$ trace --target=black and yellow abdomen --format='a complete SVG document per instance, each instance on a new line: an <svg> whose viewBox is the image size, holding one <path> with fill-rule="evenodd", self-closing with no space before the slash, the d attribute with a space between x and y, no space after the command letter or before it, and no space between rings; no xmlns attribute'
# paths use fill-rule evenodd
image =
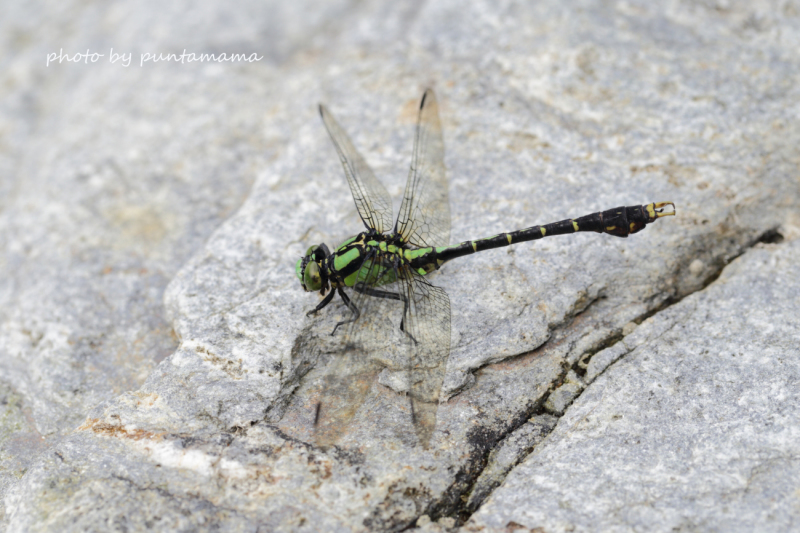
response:
<svg viewBox="0 0 800 533"><path fill-rule="evenodd" d="M626 237L643 229L658 218L675 215L674 206L671 202L655 202L650 204L634 206L623 206L587 215L574 219L568 219L553 223L527 228L522 230L505 233L482 239L462 242L456 245L407 251L406 254L413 254L412 268L438 269L444 262L473 253L552 236L586 232L604 233L619 237ZM673 211L665 211L666 206L671 206Z"/></svg>

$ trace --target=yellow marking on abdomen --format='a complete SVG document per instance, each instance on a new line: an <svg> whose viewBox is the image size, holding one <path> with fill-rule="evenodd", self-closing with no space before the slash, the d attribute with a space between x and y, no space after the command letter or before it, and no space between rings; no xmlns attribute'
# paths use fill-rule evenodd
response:
<svg viewBox="0 0 800 533"><path fill-rule="evenodd" d="M477 252L477 246L475 241L472 241L472 247L474 252Z"/></svg>
<svg viewBox="0 0 800 533"><path fill-rule="evenodd" d="M607 232L608 231L612 231L616 229L616 226L610 226L605 228Z"/></svg>
<svg viewBox="0 0 800 533"><path fill-rule="evenodd" d="M543 237L546 236L546 229L544 227L540 227L540 230Z"/></svg>
<svg viewBox="0 0 800 533"><path fill-rule="evenodd" d="M579 230L579 228L577 222L573 221L572 220L572 224L575 232L578 232Z"/></svg>
<svg viewBox="0 0 800 533"><path fill-rule="evenodd" d="M510 234L506 234L508 243L511 244L512 244L512 236Z"/></svg>

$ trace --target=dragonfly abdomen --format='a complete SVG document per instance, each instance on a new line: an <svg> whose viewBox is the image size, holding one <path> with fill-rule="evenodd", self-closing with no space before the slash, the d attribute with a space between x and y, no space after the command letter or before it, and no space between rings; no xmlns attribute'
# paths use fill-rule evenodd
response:
<svg viewBox="0 0 800 533"><path fill-rule="evenodd" d="M596 212L574 219L568 219L544 225L539 225L513 232L503 233L483 239L463 242L453 246L436 248L436 259L439 265L452 259L477 252L557 235L562 235L588 231L624 237L642 230L648 224L661 217L675 215L674 206L670 201L634 206L622 206L600 212ZM664 213L664 206L671 205L674 210Z"/></svg>

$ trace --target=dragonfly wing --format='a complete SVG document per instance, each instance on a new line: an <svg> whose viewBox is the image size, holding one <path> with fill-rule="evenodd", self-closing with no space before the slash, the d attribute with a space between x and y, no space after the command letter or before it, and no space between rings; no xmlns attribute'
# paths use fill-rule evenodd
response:
<svg viewBox="0 0 800 533"><path fill-rule="evenodd" d="M336 444L345 433L376 380L381 367L377 362L356 345L344 344L342 349L331 362L324 378L319 400L316 406L314 433L315 443L324 448Z"/></svg>
<svg viewBox="0 0 800 533"><path fill-rule="evenodd" d="M414 427L418 438L423 447L427 448L436 425L436 418L442 385L450 350L450 306L449 297L443 289L435 286L415 272L409 272L410 276L401 282L403 294L409 304L404 314L404 330L411 339L411 347L408 360L409 390Z"/></svg>
<svg viewBox="0 0 800 533"><path fill-rule="evenodd" d="M335 444L347 433L351 422L362 405L370 390L377 380L377 376L386 364L381 355L388 351L404 350L403 341L396 332L398 324L391 325L390 318L401 315L403 307L401 301L377 298L354 290L351 294L351 304L359 310L360 316L357 320L348 324L337 332L338 352L330 363L323 380L322 388L316 408L315 427L315 440L318 445L325 447ZM373 287L382 270L379 257L375 256L363 262L361 270L364 274L363 279L372 281L368 288Z"/></svg>
<svg viewBox="0 0 800 533"><path fill-rule="evenodd" d="M381 278L381 272L393 277L393 269L385 270L380 257L373 257L364 264L362 271L369 283L354 291L351 301L360 311L360 319L349 324L341 340L341 351L330 364L316 408L315 441L323 447L337 443L348 431L351 422L363 404L378 374L384 367L402 371L407 381L413 425L419 442L427 448L436 425L436 417L441 389L450 348L450 311L449 298L443 289L434 286L406 266L399 273L400 279L392 284Z"/></svg>
<svg viewBox="0 0 800 533"><path fill-rule="evenodd" d="M320 104L319 110L326 128L335 146L346 175L359 215L367 228L383 233L391 228L392 210L391 198L385 188L378 180L371 169L353 145L347 134L339 125L328 109Z"/></svg>
<svg viewBox="0 0 800 533"><path fill-rule="evenodd" d="M404 241L418 247L443 246L449 245L450 229L450 217L448 187L444 163L444 145L437 101L433 91L429 88L423 96L420 106L411 166L395 229L403 237Z"/></svg>

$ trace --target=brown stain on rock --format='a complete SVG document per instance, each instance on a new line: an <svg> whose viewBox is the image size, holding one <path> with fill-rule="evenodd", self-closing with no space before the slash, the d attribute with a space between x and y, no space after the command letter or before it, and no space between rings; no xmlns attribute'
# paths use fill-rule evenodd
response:
<svg viewBox="0 0 800 533"><path fill-rule="evenodd" d="M152 243L162 241L167 233L167 226L161 213L152 207L145 205L124 205L108 212L108 219L120 230L124 238L132 240Z"/></svg>
<svg viewBox="0 0 800 533"><path fill-rule="evenodd" d="M243 369L243 363L241 358L236 361L223 358L213 353L208 349L201 346L197 346L195 351L200 354L203 360L217 367L234 379L241 379L247 371Z"/></svg>
<svg viewBox="0 0 800 533"><path fill-rule="evenodd" d="M118 438L124 438L139 441L137 440L159 438L163 436L163 433L156 433L141 429L136 429L130 430L126 429L120 424L113 424L97 418L87 418L86 422L77 428L78 431L91 431L96 434L101 435Z"/></svg>

